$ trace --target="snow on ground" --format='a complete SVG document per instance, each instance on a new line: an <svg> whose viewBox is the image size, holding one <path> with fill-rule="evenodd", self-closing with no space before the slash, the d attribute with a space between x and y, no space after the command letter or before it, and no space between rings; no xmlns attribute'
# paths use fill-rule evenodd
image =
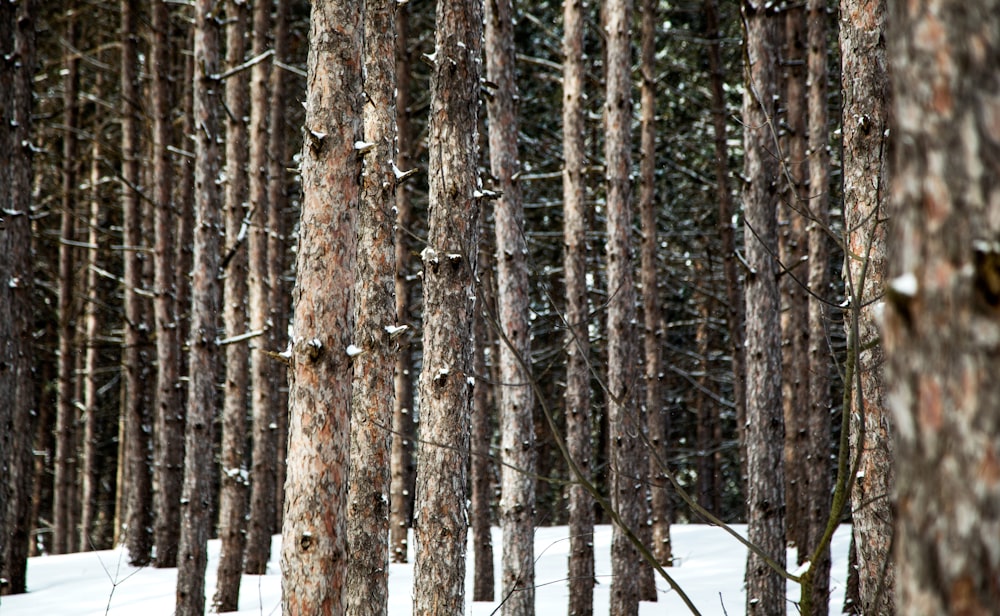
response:
<svg viewBox="0 0 1000 616"><path fill-rule="evenodd" d="M0 598L0 612L5 616L92 616L102 614L113 616L172 616L177 569L130 568L121 549L105 551L33 558L28 562L28 594ZM674 525L671 530L676 566L668 570L705 616L744 613L743 576L747 550L723 530L702 525ZM548 616L567 612L566 563L568 555L567 527L537 528L535 544L536 566L536 610ZM239 615L280 615L280 577L276 560L280 547L280 537L275 535L268 575L242 577ZM601 525L595 535L597 585L595 589L595 614L607 614L609 605L611 528ZM404 616L412 612L413 564L390 564L389 615ZM842 526L833 539L833 561L831 613L840 613L846 581L849 527ZM688 613L681 600L662 579L658 579L659 602L640 604L640 615ZM472 603L466 613L472 616L488 616L496 610L500 596L500 531L494 528L497 582L495 603ZM208 603L214 593L220 542L210 541L206 589ZM798 599L798 585L789 584L789 600ZM471 547L467 596L471 597ZM794 552L789 552L790 569L794 569ZM745 535L745 525L736 525L734 529ZM795 608L789 603L789 614L796 614Z"/></svg>

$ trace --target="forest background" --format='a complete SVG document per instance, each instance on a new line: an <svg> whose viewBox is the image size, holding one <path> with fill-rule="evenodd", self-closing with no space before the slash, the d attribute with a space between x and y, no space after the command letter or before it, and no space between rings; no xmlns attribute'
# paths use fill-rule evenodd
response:
<svg viewBox="0 0 1000 616"><path fill-rule="evenodd" d="M3 179L0 411L3 472L1 568L4 593L24 592L26 557L126 545L133 564L178 568L177 613L203 612L206 540L222 538L215 609L234 610L241 572L264 572L273 534L281 532L284 612L384 611L387 559L406 559L408 527L416 535L415 612L462 611L466 528L473 534L477 597L493 596L491 524L503 526L501 592L505 613L533 613L532 532L537 525L570 525L570 613L587 613L593 585L592 525L613 522L611 612L626 615L654 596L653 572L671 584L670 524L747 522L747 613L785 613L785 580L801 583L800 612L826 614L831 534L842 521L854 524L848 612L886 614L922 606L962 614L996 605L997 419L998 384L989 375L998 339L999 263L998 3L884 2L603 2L294 2L79 2L2 4ZM800 563L784 562L788 545L797 546Z"/></svg>

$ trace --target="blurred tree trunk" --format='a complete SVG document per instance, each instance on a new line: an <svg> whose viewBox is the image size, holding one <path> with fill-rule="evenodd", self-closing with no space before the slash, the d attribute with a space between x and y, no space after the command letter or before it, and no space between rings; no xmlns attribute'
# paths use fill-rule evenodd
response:
<svg viewBox="0 0 1000 616"><path fill-rule="evenodd" d="M75 371L76 348L74 339L76 331L75 266L78 252L75 248L76 198L78 155L79 110L77 96L79 85L79 59L74 51L68 50L64 56L63 83L62 188L58 278L58 348L56 437L53 506L53 538L51 548L53 554L62 554L74 551L73 544L77 533L75 522L75 501L77 470L76 426L77 422L76 401L73 394L76 382ZM77 43L77 18L72 3L66 11L66 39L71 50Z"/></svg>
<svg viewBox="0 0 1000 616"><path fill-rule="evenodd" d="M223 387L220 484L218 530L221 543L216 592L212 608L219 612L236 611L242 574L246 531L247 476L245 462L249 376L249 350L246 342L229 343L225 348L225 379ZM223 263L223 326L226 339L246 333L248 324L247 303L248 258L245 243L249 232L248 191L248 138L245 118L248 112L248 73L244 70L225 78L225 168L224 201L225 253ZM245 60L249 6L242 0L228 0L226 4L226 66L228 71L240 66Z"/></svg>
<svg viewBox="0 0 1000 616"><path fill-rule="evenodd" d="M644 334L645 402L649 440L656 451L650 453L650 471L651 545L658 562L666 566L672 563L670 528L672 514L666 469L660 467L669 457L668 436L669 415L662 396L662 339L660 298L657 265L658 238L656 192L656 68L655 64L657 11L655 0L643 0L641 32L641 133L640 190L639 205L642 231L641 248L641 275ZM656 601L656 589L652 568L645 568L643 600Z"/></svg>
<svg viewBox="0 0 1000 616"><path fill-rule="evenodd" d="M194 185L194 248L191 291L191 315L189 353L188 413L185 434L185 469L181 503L182 525L179 545L176 602L178 616L201 616L205 607L205 572L207 564L206 544L212 529L212 483L216 469L213 458L214 424L217 403L216 388L218 355L217 323L221 300L221 292L219 280L221 219L217 183L219 164L219 124L216 114L222 103L219 90L219 26L211 0L199 0L195 8L194 40L193 109L195 152Z"/></svg>
<svg viewBox="0 0 1000 616"><path fill-rule="evenodd" d="M641 440L637 433L643 430L636 404L639 378L635 363L637 348L635 317L635 291L633 282L631 176L631 125L632 109L631 86L631 38L632 0L608 0L603 5L607 44L605 123L606 136L605 147L607 194L607 276L608 292L607 327L608 353L608 405L610 437L609 486L610 500L625 525L637 533L645 522L646 508L644 478L649 469L639 467ZM626 616L638 613L640 560L623 529L616 525L613 531L611 613Z"/></svg>
<svg viewBox="0 0 1000 616"><path fill-rule="evenodd" d="M586 273L587 251L586 237L587 219L583 174L585 159L583 88L584 72L584 15L582 3L575 0L564 0L563 5L564 14L563 63L563 104L562 108L563 152L564 249L563 260L567 301L565 317L567 328L567 379L565 395L565 407L567 448L570 456L587 481L591 477L593 452L589 362L589 316ZM593 613L594 561L593 535L594 519L593 497L580 483L572 483L569 488L570 553L568 566L569 615L589 616Z"/></svg>
<svg viewBox="0 0 1000 616"><path fill-rule="evenodd" d="M746 220L746 258L749 269L745 288L746 314L747 390L748 538L780 567L785 565L785 499L783 453L784 431L781 394L781 359L777 254L778 246L776 214L779 200L779 160L773 155L776 147L775 129L778 53L778 22L773 4L755 0L743 0L742 7L745 30L746 85L743 102L743 115L746 183L742 191ZM778 614L785 612L785 580L756 553L750 553L747 566L747 614Z"/></svg>
<svg viewBox="0 0 1000 616"><path fill-rule="evenodd" d="M250 399L252 422L252 454L250 499L245 557L245 572L254 575L264 575L270 557L271 537L275 524L277 410L274 403L275 384L272 374L276 363L264 351L276 346L275 325L268 317L276 286L269 276L268 221L271 204L268 200L268 184L269 106L282 104L268 94L270 62L259 62L251 68L250 92L248 181L249 185L248 238L248 306L250 331L262 332L261 337L254 339L250 359ZM272 0L257 0L253 3L252 24L253 34L252 57L257 58L268 51L268 33L271 27ZM281 125L270 130L282 130Z"/></svg>
<svg viewBox="0 0 1000 616"><path fill-rule="evenodd" d="M0 257L0 399L5 401L0 412L0 460L5 478L0 489L0 576L6 582L0 586L0 595L26 592L27 557L34 521L29 517L34 464L31 435L35 434L34 379L32 372L32 311L33 277L31 227L29 215L32 183L31 113L35 55L35 3L29 0L0 7L0 54L5 60L0 63L0 135L3 151L9 153L8 164L0 165Z"/></svg>
<svg viewBox="0 0 1000 616"><path fill-rule="evenodd" d="M888 243L895 248L890 258L884 333L889 385L896 431L897 528L896 543L898 612L905 614L990 614L1000 605L1000 560L996 548L996 530L1000 525L1000 413L1000 384L996 369L1000 346L1000 175L1000 125L998 121L1000 46L1000 2L993 0L969 3L890 2L889 54L893 100L892 224Z"/></svg>
<svg viewBox="0 0 1000 616"><path fill-rule="evenodd" d="M370 342L355 336L354 282L357 253L357 225L363 152L355 144L362 142L362 75L363 5L342 0L327 0L313 3L310 24L305 132L301 171L303 190L293 324L295 331L291 353L291 380L286 495L281 558L284 614L344 614L347 604L347 525L352 373L359 351Z"/></svg>
<svg viewBox="0 0 1000 616"><path fill-rule="evenodd" d="M472 542L474 550L474 568L473 601L493 601L495 592L494 556L491 529L494 488L492 480L491 449L493 430L493 402L491 398L491 386L486 359L486 348L491 344L490 327L487 321L496 310L490 303L495 296L492 274L492 243L484 238L479 249L480 284L474 318L474 371L476 380L473 392L473 408L471 432L471 508Z"/></svg>
<svg viewBox="0 0 1000 616"><path fill-rule="evenodd" d="M119 494L123 504L124 542L129 551L130 562L137 566L150 564L153 538L151 454L150 432L152 387L155 381L150 377L151 361L149 354L151 327L147 320L152 313L150 303L140 295L143 289L143 263L147 258L143 251L140 163L140 99L138 32L140 5L136 0L121 0L121 37L122 187L124 239L124 347L122 353L123 377L123 398L120 447L124 447L124 468L120 473Z"/></svg>
<svg viewBox="0 0 1000 616"><path fill-rule="evenodd" d="M389 541L391 425L394 402L393 366L395 351L396 304L394 294L395 258L394 213L397 185L395 168L395 87L395 0L367 0L364 7L364 92L368 101L363 110L363 140L372 146L363 154L361 201L357 221L357 259L354 279L355 298L356 343L363 351L354 361L350 435L350 479L347 514L347 544L350 556L347 573L347 610L352 614L385 615L388 610Z"/></svg>
<svg viewBox="0 0 1000 616"><path fill-rule="evenodd" d="M414 461L413 456L414 422L412 410L413 404L413 355L409 331L401 341L395 360L393 417L392 424L390 507L390 544L392 561L398 563L407 563L408 539L414 492ZM409 5L402 5L396 11L396 41L395 54L397 83L396 87L397 167L405 172L411 169L414 144L413 131L410 124L411 72L409 49ZM395 283L396 319L400 325L408 325L412 319L412 265L410 236L412 232L413 216L409 189L404 185L396 190L396 210L395 249L396 271Z"/></svg>
<svg viewBox="0 0 1000 616"><path fill-rule="evenodd" d="M826 616L829 611L831 557L829 547L824 548L817 558L813 558L826 530L832 504L831 451L831 390L829 377L831 361L831 344L827 328L829 320L826 302L830 300L829 252L830 204L829 124L827 106L827 0L808 0L808 141L809 197L804 206L809 214L808 245L808 285L811 293L808 297L808 401L806 417L805 472L800 492L805 500L804 512L808 530L805 545L799 548L799 560L812 559L812 600L806 611L814 616Z"/></svg>
<svg viewBox="0 0 1000 616"><path fill-rule="evenodd" d="M490 168L500 194L495 206L497 317L495 324L499 331L499 415L501 467L501 496L499 512L503 534L502 567L502 613L507 616L523 616L534 614L534 583L535 443L530 365L530 334L527 257L524 214L520 187L516 177L520 170L516 100L518 96L515 74L514 13L512 0L490 0L486 5L485 49L487 81L496 88L487 100Z"/></svg>
<svg viewBox="0 0 1000 616"><path fill-rule="evenodd" d="M886 254L885 238L889 189L889 80L885 38L886 26L886 0L841 0L840 46L843 101L843 182L845 227L848 252L845 265L846 290L850 303L848 334L855 328L854 355L856 379L847 386L855 389L850 401L851 460L861 460L851 496L853 528L857 557L860 604L856 607L861 613L892 615L895 611L895 567L890 563L895 510L891 497L895 484L894 465L893 421L885 402L881 332L876 316L882 294Z"/></svg>
<svg viewBox="0 0 1000 616"><path fill-rule="evenodd" d="M157 372L153 471L156 488L154 492L156 567L177 567L177 546L180 528L180 498L183 476L183 438L184 412L180 386L181 348L177 299L177 250L175 213L172 189L175 177L168 149L172 142L172 110L171 83L173 68L170 56L170 30L169 9L166 1L158 0L152 6L151 42L153 171L152 197L155 209L155 282L154 306L156 322Z"/></svg>
<svg viewBox="0 0 1000 616"><path fill-rule="evenodd" d="M481 193L478 187L478 117L483 9L481 0L464 0L437 4L434 60L431 75L429 146L430 209L427 247L421 253L423 264L423 365L419 382L421 406L421 448L418 458L415 509L416 555L414 577L414 616L463 613L464 609L467 527L467 476L473 382L472 339Z"/></svg>

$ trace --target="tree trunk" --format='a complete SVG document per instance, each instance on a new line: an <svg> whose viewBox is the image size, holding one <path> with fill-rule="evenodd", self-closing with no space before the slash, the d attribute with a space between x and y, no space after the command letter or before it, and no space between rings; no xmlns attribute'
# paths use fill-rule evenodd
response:
<svg viewBox="0 0 1000 616"><path fill-rule="evenodd" d="M140 139L139 105L140 99L138 44L139 3L134 0L121 0L121 26L122 186L124 217L124 346L122 354L124 396L122 410L122 433L118 442L124 449L124 462L126 469L118 488L123 495L125 544L129 551L130 562L136 566L150 564L152 548L152 483L150 459L150 433L145 428L151 424L151 388L154 380L150 377L149 333L153 330L147 320L151 312L146 301L139 294L143 288L143 253L142 214L139 147Z"/></svg>
<svg viewBox="0 0 1000 616"><path fill-rule="evenodd" d="M218 530L221 544L213 609L219 612L236 611L242 574L246 527L247 470L245 464L249 375L249 351L245 342L236 342L225 346L225 380L223 384L220 487ZM247 251L244 245L249 229L247 205L248 191L248 143L245 119L248 111L248 73L243 71L228 77L224 82L226 115L224 217L226 251L223 262L223 323L225 338L236 337L247 331ZM243 0L226 1L226 64L229 69L237 68L245 60L248 14L249 8Z"/></svg>
<svg viewBox="0 0 1000 616"><path fill-rule="evenodd" d="M746 319L747 384L748 538L781 568L785 566L785 506L783 456L784 430L781 395L781 361L777 253L777 212L780 162L772 155L776 147L774 128L777 92L777 21L771 5L752 0L744 0L742 7L745 28L747 80L743 103L743 115L746 183L743 192L746 221L746 257L749 268L745 292L747 312ZM747 565L747 614L779 614L785 612L785 580L756 553L750 553Z"/></svg>
<svg viewBox="0 0 1000 616"><path fill-rule="evenodd" d="M271 378L275 362L262 351L277 345L274 324L268 321L270 307L276 286L269 276L268 225L269 209L273 206L268 200L268 109L271 104L281 105L269 96L268 85L270 64L260 61L251 70L250 93L249 152L248 273L248 306L250 331L264 333L253 342L250 360L252 435L253 440L248 531L245 549L245 572L254 576L266 573L271 547L271 537L275 524L277 410L274 403L275 381ZM257 58L268 50L268 32L271 27L272 0L257 0L253 5L253 38L252 57ZM272 126L271 130L282 130L283 126Z"/></svg>
<svg viewBox="0 0 1000 616"><path fill-rule="evenodd" d="M380 616L388 612L388 564L391 432L394 386L392 366L395 352L396 305L394 295L395 257L394 216L396 184L395 161L395 0L367 0L364 9L364 91L368 101L363 111L364 141L373 145L364 154L364 166L357 226L358 255L355 272L355 339L362 352L355 360L351 410L350 477L347 516L347 543L350 556L347 574L347 608L350 614Z"/></svg>
<svg viewBox="0 0 1000 616"><path fill-rule="evenodd" d="M195 8L193 98L194 139L195 143L194 204L195 214L189 363L188 410L185 434L185 469L181 503L182 525L179 545L176 602L178 616L201 616L205 607L205 572L207 564L206 544L212 529L212 486L215 469L213 452L217 365L219 350L216 335L221 296L219 280L221 219L216 181L219 167L217 110L221 104L217 75L219 67L219 27L212 0L199 0Z"/></svg>
<svg viewBox="0 0 1000 616"><path fill-rule="evenodd" d="M885 45L886 1L841 0L840 42L843 97L843 185L847 256L845 260L845 284L851 308L848 313L848 332L856 326L854 350L856 378L846 386L854 389L850 401L851 460L860 460L851 497L853 526L857 556L860 605L856 607L861 613L892 615L895 611L895 568L890 564L895 511L890 495L895 486L894 469L893 421L886 406L882 373L884 361L880 325L876 319L883 287L886 252L885 235L888 202L889 80Z"/></svg>
<svg viewBox="0 0 1000 616"><path fill-rule="evenodd" d="M1000 342L1000 225L1000 132L998 122L1000 43L1000 1L988 1L938 5L925 2L891 2L889 42L893 99L893 146L891 255L884 334L890 392L897 436L897 600L900 614L990 614L1000 605L1000 562L995 537L1000 521L1000 445L995 437L1000 429L1000 384L996 371Z"/></svg>
<svg viewBox="0 0 1000 616"><path fill-rule="evenodd" d="M563 135L564 265L567 302L565 318L567 326L567 378L565 403L567 450L586 480L591 478L593 451L589 361L589 317L586 272L586 242L587 220L583 174L585 159L583 91L584 69L584 16L582 3L575 0L565 0L563 4L564 13L563 64L563 100L562 117ZM570 555L568 560L569 612L571 616L589 616L593 614L594 562L593 536L594 516L593 498L581 484L573 483L569 488Z"/></svg>
<svg viewBox="0 0 1000 616"><path fill-rule="evenodd" d="M413 351L408 336L403 338L396 356L394 383L394 401L392 425L390 505L390 549L393 562L407 563L408 533L413 505L414 477L413 441L415 432L413 414ZM414 139L410 123L411 71L408 41L409 5L402 5L396 11L396 116L398 152L397 167L405 171L410 171ZM396 190L396 219L395 242L396 275L395 279L396 321L403 326L411 322L412 266L410 237L413 218L410 194L405 185Z"/></svg>
<svg viewBox="0 0 1000 616"><path fill-rule="evenodd" d="M76 435L77 413L74 397L76 352L74 341L76 329L75 274L76 251L73 245L75 241L76 203L79 115L77 92L79 84L78 57L70 50L65 57L63 83L63 119L66 129L63 134L62 187L62 204L59 251L58 336L56 444L53 503L53 527L52 554L64 554L72 551L72 537L76 532L74 521L73 496L76 490L76 474L77 458ZM67 12L67 30L65 36L71 48L76 44L76 18L71 7Z"/></svg>
<svg viewBox="0 0 1000 616"><path fill-rule="evenodd" d="M534 615L534 584L535 444L530 366L530 335L527 258L524 216L520 187L516 178L520 165L518 156L517 89L515 79L514 14L512 0L491 0L486 3L485 49L487 81L496 86L492 96L488 97L489 147L491 173L500 192L495 208L497 306L499 345L499 412L501 467L501 498L499 512L503 534L502 571L502 613L507 616Z"/></svg>
<svg viewBox="0 0 1000 616"><path fill-rule="evenodd" d="M491 447L493 431L493 417L489 375L486 360L486 349L491 343L487 318L496 311L488 304L495 295L493 291L490 242L482 241L479 253L479 264L481 272L481 289L477 297L476 313L474 319L474 372L476 380L473 393L473 408L471 432L471 510L472 540L474 555L473 601L493 601L495 592L494 554L491 534L492 504L494 493L491 464Z"/></svg>
<svg viewBox="0 0 1000 616"><path fill-rule="evenodd" d="M437 4L435 46L431 76L431 101L428 144L430 189L428 242L421 254L423 263L423 366L419 382L421 406L421 449L418 458L415 510L416 561L414 575L414 615L463 613L464 603L467 524L466 498L472 393L474 381L471 341L479 229L480 191L478 187L478 116L483 8L480 0L466 0Z"/></svg>
<svg viewBox="0 0 1000 616"><path fill-rule="evenodd" d="M357 246L356 225L362 169L362 110L363 104L362 74L363 6L346 0L328 0L312 4L310 27L305 132L301 171L303 189L291 356L290 407L285 512L282 532L283 614L343 614L346 609L348 486L352 373L360 351L370 342L355 336L354 283Z"/></svg>
<svg viewBox="0 0 1000 616"><path fill-rule="evenodd" d="M636 405L639 380L635 362L637 347L635 320L635 293L633 281L631 178L631 36L632 0L607 0L604 5L604 18L607 35L607 51L605 121L606 138L605 147L607 194L607 277L608 291L607 328L608 350L608 405L610 440L608 493L623 523L636 533L645 522L646 506L643 478L648 470L639 466L642 427ZM640 562L638 554L622 528L616 526L613 531L612 560L611 612L623 616L638 614Z"/></svg>

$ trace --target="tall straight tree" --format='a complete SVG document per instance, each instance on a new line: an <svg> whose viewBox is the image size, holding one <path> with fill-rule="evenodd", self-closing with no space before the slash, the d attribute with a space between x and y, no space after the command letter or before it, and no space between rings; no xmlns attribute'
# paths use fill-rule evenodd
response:
<svg viewBox="0 0 1000 616"><path fill-rule="evenodd" d="M487 80L497 87L488 100L490 170L501 193L495 208L495 222L499 351L499 420L501 439L501 483L500 516L503 533L502 568L502 611L506 616L534 614L534 566L535 464L533 404L528 367L530 360L530 335L527 254L521 193L516 177L519 171L514 36L514 14L512 0L492 0L486 2L485 49Z"/></svg>
<svg viewBox="0 0 1000 616"><path fill-rule="evenodd" d="M291 356L289 435L284 523L282 527L282 599L284 615L344 614L347 604L347 505L353 364L363 341L355 338L354 285L357 240L356 225L360 196L363 144L362 117L363 99L362 76L363 4L348 0L323 0L312 4L309 43L305 133L301 170L303 188Z"/></svg>
<svg viewBox="0 0 1000 616"><path fill-rule="evenodd" d="M214 420L217 402L216 381L218 356L217 323L221 299L219 277L221 220L217 179L219 167L219 124L216 113L221 105L218 76L219 62L219 25L212 0L199 0L195 6L194 40L193 115L195 150L194 187L194 248L191 291L191 316L188 371L188 413L185 431L185 464L182 497L182 525L179 545L176 602L178 616L202 616L205 606L205 572L207 564L206 544L212 529L212 504Z"/></svg>
<svg viewBox="0 0 1000 616"><path fill-rule="evenodd" d="M483 9L482 0L461 0L437 3L434 63L431 74L431 105L428 143L430 204L427 247L421 253L423 264L423 364L419 383L421 406L421 447L418 458L415 509L416 556L414 578L414 615L463 613L464 601L467 526L466 496L471 407L474 380L471 343L479 231L478 142L478 117Z"/></svg>
<svg viewBox="0 0 1000 616"><path fill-rule="evenodd" d="M886 405L880 325L877 320L878 300L882 295L886 254L885 236L889 194L889 80L886 50L886 1L841 0L840 40L843 107L843 191L847 254L845 266L846 289L852 303L846 327L852 336L856 378L847 386L852 387L850 429L852 458L861 460L852 492L852 521L856 550L861 614L894 614L895 569L890 563L895 510L890 497L894 484L893 420Z"/></svg>
<svg viewBox="0 0 1000 616"><path fill-rule="evenodd" d="M567 378L565 398L567 450L585 479L590 480L592 464L592 422L590 406L589 330L586 270L587 254L586 234L587 220L583 174L585 162L583 83L585 71L583 50L585 18L582 1L565 0L563 4L564 33L563 38L563 100L562 115L564 168L563 175L564 226L563 230L565 283L567 300L565 318L567 326ZM587 616L593 613L594 563L593 535L594 511L592 497L583 485L575 483L570 486L568 503L570 532L570 549L568 566L570 615Z"/></svg>
<svg viewBox="0 0 1000 616"><path fill-rule="evenodd" d="M246 437L249 376L249 350L245 342L232 342L225 347L225 378L223 386L218 525L221 546L213 608L220 612L236 611L242 573L246 531L247 473L243 462ZM223 263L223 327L227 339L243 335L247 327L247 279L248 259L245 243L248 230L247 213L248 181L248 139L246 117L248 110L248 73L244 70L231 75L224 80L225 118L225 155L224 222L226 251ZM249 6L242 0L230 0L225 4L226 18L226 70L237 69L245 59Z"/></svg>
<svg viewBox="0 0 1000 616"><path fill-rule="evenodd" d="M156 567L176 567L180 524L179 505L183 476L183 439L184 411L179 384L181 355L177 305L177 259L176 226L172 193L174 175L168 149L171 143L171 82L172 68L169 38L170 25L168 4L163 0L158 0L152 3L151 51L152 99L153 180L152 195L155 209L154 282L155 297L154 302L157 357L157 371L154 443L154 494Z"/></svg>
<svg viewBox="0 0 1000 616"><path fill-rule="evenodd" d="M897 432L897 597L899 614L990 614L1000 605L1000 562L995 535L1000 525L1000 413L1000 381L995 373L1000 346L1000 106L1000 1L984 0L968 3L890 2L889 57L892 73L894 150L891 187L890 263L884 334L890 402Z"/></svg>
<svg viewBox="0 0 1000 616"><path fill-rule="evenodd" d="M776 112L778 51L777 21L773 4L759 0L743 0L742 7L745 35L745 85L743 115L746 182L743 189L746 231L746 258L749 269L746 282L747 423L746 442L748 468L747 472L748 538L779 568L785 565L785 538L783 458L784 427L781 396L781 360L777 252L777 220L779 161L773 154L776 150L774 121ZM747 595L746 614L778 614L785 612L785 581L757 552L750 552L746 571Z"/></svg>
<svg viewBox="0 0 1000 616"><path fill-rule="evenodd" d="M471 489L470 503L471 537L474 553L473 601L494 601L495 590L494 553L491 528L493 498L495 493L492 480L493 470L490 457L493 431L493 395L496 390L491 390L486 359L486 350L492 341L488 320L495 310L485 304L495 297L492 273L492 242L482 241L479 248L479 268L482 273L480 277L482 291L478 295L473 329L474 345L474 371L476 380L474 388L471 433L470 485Z"/></svg>
<svg viewBox="0 0 1000 616"><path fill-rule="evenodd" d="M351 414L351 463L347 518L347 543L350 555L347 576L347 609L352 614L386 615L388 608L388 565L391 432L394 390L393 370L396 334L394 209L396 184L395 161L395 0L367 0L364 6L364 90L367 100L363 113L365 151L360 207L357 220L358 255L355 273L355 297L356 342L362 353L355 358Z"/></svg>
<svg viewBox="0 0 1000 616"><path fill-rule="evenodd" d="M151 312L140 294L143 289L142 213L140 167L140 127L139 112L140 100L138 32L140 4L135 0L121 0L121 103L122 119L121 134L124 265L124 346L122 352L122 367L124 392L119 443L124 449L124 469L119 470L119 496L123 505L124 542L128 549L130 562L135 565L145 565L151 561L152 545L152 480L150 463L151 451L150 433L144 428L150 425L151 394L150 359L148 351L148 333L153 330L147 320Z"/></svg>
<svg viewBox="0 0 1000 616"><path fill-rule="evenodd" d="M639 529L646 518L645 481L647 469L639 466L642 429L636 407L638 375L634 360L637 349L637 336L635 324L635 293L633 280L631 178L631 127L632 109L631 86L631 38L632 0L606 0L603 6L607 45L605 119L605 148L607 195L607 267L608 301L607 318L608 364L609 482L612 506L617 510L623 523L632 529ZM623 529L616 525L613 532L611 606L612 613L622 615L637 614L639 597L639 555Z"/></svg>

